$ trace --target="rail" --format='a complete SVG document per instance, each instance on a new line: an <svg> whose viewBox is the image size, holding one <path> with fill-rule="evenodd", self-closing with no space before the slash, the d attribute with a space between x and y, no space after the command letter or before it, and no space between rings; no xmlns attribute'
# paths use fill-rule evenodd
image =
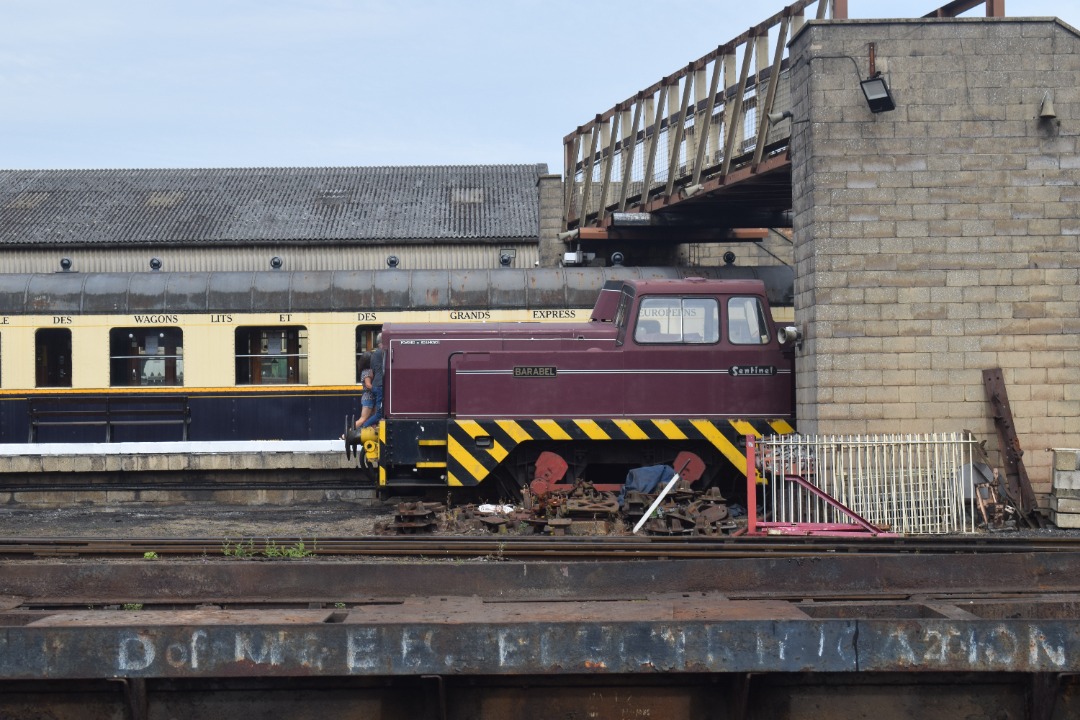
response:
<svg viewBox="0 0 1080 720"><path fill-rule="evenodd" d="M121 426L176 425L181 428L181 441L187 441L190 421L190 410L187 396L163 396L133 398L108 396L100 397L67 397L33 398L29 400L29 443L37 443L40 429L44 427L64 427L94 426L104 428L104 442L109 443L113 441L113 428Z"/></svg>
<svg viewBox="0 0 1080 720"><path fill-rule="evenodd" d="M159 537L132 538L10 537L0 539L0 560L37 557L144 558L150 553L158 557L195 557L204 562L214 558L220 561L317 558L336 556L437 559L456 558L563 560L639 560L793 558L854 556L879 557L951 555L955 556L986 555L1075 554L1080 552L1080 538L1060 535L1042 536L991 535L987 534L900 538L895 536L851 539L832 537L762 537L734 536L725 538L611 537L518 537L502 535L487 537L441 536L404 537L396 536L327 537L289 535L249 537L203 537L199 538ZM303 548L291 554L286 551L292 548Z"/></svg>

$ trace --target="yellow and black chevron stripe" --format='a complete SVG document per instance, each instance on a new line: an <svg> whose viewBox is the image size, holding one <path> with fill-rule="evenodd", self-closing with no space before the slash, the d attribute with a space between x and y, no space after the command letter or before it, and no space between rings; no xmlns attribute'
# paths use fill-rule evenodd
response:
<svg viewBox="0 0 1080 720"><path fill-rule="evenodd" d="M448 427L447 478L449 486L472 486L482 482L520 443L539 440L547 441L666 440L706 440L716 447L739 472L746 473L745 455L738 448L739 438L746 435L787 434L794 432L793 426L781 419L726 420L688 419L656 419L646 420L624 419L544 419L538 420L451 420Z"/></svg>

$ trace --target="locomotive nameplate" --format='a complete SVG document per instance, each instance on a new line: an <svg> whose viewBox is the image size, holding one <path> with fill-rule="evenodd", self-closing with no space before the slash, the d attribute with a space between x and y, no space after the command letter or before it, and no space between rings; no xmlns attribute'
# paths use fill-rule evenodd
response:
<svg viewBox="0 0 1080 720"><path fill-rule="evenodd" d="M556 366L515 366L513 369L513 377L556 377Z"/></svg>
<svg viewBox="0 0 1080 720"><path fill-rule="evenodd" d="M733 376L772 376L777 374L777 368L774 366L758 366L732 366L728 372Z"/></svg>

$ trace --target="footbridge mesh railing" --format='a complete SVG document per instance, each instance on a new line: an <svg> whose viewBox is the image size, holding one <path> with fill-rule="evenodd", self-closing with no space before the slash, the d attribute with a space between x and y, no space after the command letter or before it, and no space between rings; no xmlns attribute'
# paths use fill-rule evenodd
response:
<svg viewBox="0 0 1080 720"><path fill-rule="evenodd" d="M809 17L845 19L847 0L799 0L747 31L584 124L564 138L564 217L567 228L603 223L606 213L636 208L647 210L650 200L663 202L679 192L689 192L706 178L724 177L741 166L755 171L764 160L786 149L792 126L789 120L770 125L767 114L790 109L786 43Z"/></svg>
<svg viewBox="0 0 1080 720"><path fill-rule="evenodd" d="M793 482L786 481L784 475L801 477L874 525L902 534L935 534L975 532L977 519L971 501L980 474L975 465L982 459L981 446L968 431L963 433L847 436L768 436L757 440L757 465L764 481L766 509L774 523L853 523L852 519Z"/></svg>

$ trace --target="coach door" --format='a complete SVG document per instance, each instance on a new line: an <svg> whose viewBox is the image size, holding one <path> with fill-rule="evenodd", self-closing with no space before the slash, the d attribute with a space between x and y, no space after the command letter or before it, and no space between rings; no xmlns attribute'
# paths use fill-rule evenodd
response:
<svg viewBox="0 0 1080 720"><path fill-rule="evenodd" d="M72 387L71 334L70 329L41 329L36 332L35 347L36 387Z"/></svg>

